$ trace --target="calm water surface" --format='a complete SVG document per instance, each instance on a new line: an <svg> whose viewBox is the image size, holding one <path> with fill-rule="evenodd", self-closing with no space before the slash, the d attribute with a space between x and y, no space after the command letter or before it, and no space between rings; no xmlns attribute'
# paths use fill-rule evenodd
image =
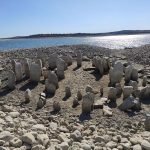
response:
<svg viewBox="0 0 150 150"><path fill-rule="evenodd" d="M112 49L122 49L126 47L136 47L147 44L150 44L150 34L144 34L142 35L130 35L112 36L108 36L90 37L71 37L47 38L29 39L0 39L0 51L17 49L18 48L30 48L47 47L52 46L69 45L86 44L100 46Z"/></svg>

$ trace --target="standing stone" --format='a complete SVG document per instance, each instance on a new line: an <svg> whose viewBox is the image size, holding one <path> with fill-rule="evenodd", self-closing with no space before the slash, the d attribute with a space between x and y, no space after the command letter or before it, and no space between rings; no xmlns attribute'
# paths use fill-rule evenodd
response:
<svg viewBox="0 0 150 150"><path fill-rule="evenodd" d="M65 63L65 61L60 58L58 58L57 63L57 75L59 79L63 79L64 77Z"/></svg>
<svg viewBox="0 0 150 150"><path fill-rule="evenodd" d="M83 96L82 107L82 113L90 113L92 109L94 102L94 94L89 92L87 93Z"/></svg>
<svg viewBox="0 0 150 150"><path fill-rule="evenodd" d="M110 101L115 101L116 100L116 96L117 92L116 88L112 87L110 87L109 90L108 95L108 99L112 100Z"/></svg>
<svg viewBox="0 0 150 150"><path fill-rule="evenodd" d="M150 114L146 114L146 119L144 125L145 123L145 129L148 131L150 131Z"/></svg>
<svg viewBox="0 0 150 150"><path fill-rule="evenodd" d="M25 74L25 75L28 79L30 76L30 70L29 59L25 58L24 61Z"/></svg>
<svg viewBox="0 0 150 150"><path fill-rule="evenodd" d="M128 83L129 83L130 79L131 81L131 76L133 67L130 65L126 67L125 70L125 82Z"/></svg>
<svg viewBox="0 0 150 150"><path fill-rule="evenodd" d="M124 86L123 91L123 99L125 99L129 97L132 93L133 91L133 87L131 86Z"/></svg>
<svg viewBox="0 0 150 150"><path fill-rule="evenodd" d="M78 90L77 94L77 98L79 101L82 100L82 94L80 90Z"/></svg>
<svg viewBox="0 0 150 150"><path fill-rule="evenodd" d="M48 71L46 67L43 67L42 70L44 78L45 81L48 77Z"/></svg>
<svg viewBox="0 0 150 150"><path fill-rule="evenodd" d="M82 65L82 54L79 50L77 53L77 67L81 67Z"/></svg>
<svg viewBox="0 0 150 150"><path fill-rule="evenodd" d="M71 97L71 90L69 86L66 86L65 91L65 98L67 98Z"/></svg>
<svg viewBox="0 0 150 150"><path fill-rule="evenodd" d="M131 79L134 81L138 81L138 70L134 68L133 67L131 75Z"/></svg>
<svg viewBox="0 0 150 150"><path fill-rule="evenodd" d="M123 66L121 62L117 62L115 63L113 69L112 66L109 73L110 81L110 82L113 87L116 83L120 83L123 76Z"/></svg>
<svg viewBox="0 0 150 150"><path fill-rule="evenodd" d="M144 86L144 88L147 84L147 76L145 76L143 77L142 86Z"/></svg>
<svg viewBox="0 0 150 150"><path fill-rule="evenodd" d="M74 108L79 105L78 99L76 97L73 99L73 103L72 107Z"/></svg>
<svg viewBox="0 0 150 150"><path fill-rule="evenodd" d="M55 86L52 82L51 84L48 79L46 79L45 84L45 89L47 93L51 94L55 94L56 88L56 84Z"/></svg>
<svg viewBox="0 0 150 150"><path fill-rule="evenodd" d="M142 88L141 87L140 94L140 98L143 99L150 99L150 86L146 86Z"/></svg>
<svg viewBox="0 0 150 150"><path fill-rule="evenodd" d="M115 87L116 89L116 94L119 98L121 96L122 92L122 88L120 83L116 83Z"/></svg>
<svg viewBox="0 0 150 150"><path fill-rule="evenodd" d="M29 89L28 88L25 92L25 103L29 103L30 102L32 97L31 90Z"/></svg>
<svg viewBox="0 0 150 150"><path fill-rule="evenodd" d="M15 68L16 81L18 81L22 80L23 76L22 67L21 63L17 62L16 61Z"/></svg>
<svg viewBox="0 0 150 150"><path fill-rule="evenodd" d="M72 59L73 59L71 55L65 55L67 56L62 56L62 58L66 63L68 66L72 65Z"/></svg>
<svg viewBox="0 0 150 150"><path fill-rule="evenodd" d="M58 84L58 79L56 74L54 73L56 72L50 71L48 73L48 82L55 85L57 89L59 85Z"/></svg>
<svg viewBox="0 0 150 150"><path fill-rule="evenodd" d="M15 66L16 62L13 58L11 61L12 67L13 72L15 73Z"/></svg>
<svg viewBox="0 0 150 150"><path fill-rule="evenodd" d="M38 65L40 64L32 63L30 67L30 80L34 82L39 82L40 81L41 73L41 67Z"/></svg>
<svg viewBox="0 0 150 150"><path fill-rule="evenodd" d="M40 66L41 74L42 75L43 74L42 69L43 65L41 59L37 59L36 63Z"/></svg>
<svg viewBox="0 0 150 150"><path fill-rule="evenodd" d="M55 101L53 103L53 111L55 112L59 112L61 109L60 103Z"/></svg>
<svg viewBox="0 0 150 150"><path fill-rule="evenodd" d="M136 81L130 80L129 85L133 87L133 91L137 90L138 88L138 83Z"/></svg>
<svg viewBox="0 0 150 150"><path fill-rule="evenodd" d="M14 89L15 87L16 77L14 72L10 70L8 72L8 88L10 89Z"/></svg>
<svg viewBox="0 0 150 150"><path fill-rule="evenodd" d="M57 58L57 56L58 58L57 53L52 53L54 54L51 54L48 60L49 68L51 69L55 69L56 68Z"/></svg>

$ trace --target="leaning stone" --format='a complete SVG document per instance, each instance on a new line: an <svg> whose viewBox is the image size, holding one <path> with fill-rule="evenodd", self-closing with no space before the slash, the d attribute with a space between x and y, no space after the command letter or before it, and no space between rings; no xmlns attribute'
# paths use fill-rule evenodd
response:
<svg viewBox="0 0 150 150"><path fill-rule="evenodd" d="M23 76L22 67L21 63L17 62L16 61L15 68L16 81L18 81L22 80Z"/></svg>
<svg viewBox="0 0 150 150"><path fill-rule="evenodd" d="M116 96L117 92L116 88L112 87L110 87L109 90L108 95L108 99L112 100L110 101L115 101L116 100Z"/></svg>
<svg viewBox="0 0 150 150"><path fill-rule="evenodd" d="M147 84L147 76L145 76L143 77L142 86L144 86L144 88Z"/></svg>
<svg viewBox="0 0 150 150"><path fill-rule="evenodd" d="M14 89L15 87L16 77L14 72L10 70L8 72L8 88L10 89Z"/></svg>
<svg viewBox="0 0 150 150"><path fill-rule="evenodd" d="M129 97L132 93L133 91L133 87L131 86L124 86L123 91L123 99L125 99Z"/></svg>
<svg viewBox="0 0 150 150"><path fill-rule="evenodd" d="M53 111L55 112L59 112L61 109L60 103L55 101L53 103Z"/></svg>
<svg viewBox="0 0 150 150"><path fill-rule="evenodd" d="M82 54L79 50L77 53L77 67L81 67L82 65Z"/></svg>
<svg viewBox="0 0 150 150"><path fill-rule="evenodd" d="M64 76L65 65L65 61L60 58L58 58L57 63L57 75L59 79L64 79L65 75Z"/></svg>
<svg viewBox="0 0 150 150"><path fill-rule="evenodd" d="M150 86L146 86L146 87L141 88L140 93L140 98L143 99L149 99L150 97Z"/></svg>
<svg viewBox="0 0 150 150"><path fill-rule="evenodd" d="M89 85L87 85L85 91L88 92L93 93L93 88Z"/></svg>
<svg viewBox="0 0 150 150"><path fill-rule="evenodd" d="M135 98L133 96L129 96L129 97L125 99L121 105L118 107L122 110L125 111L134 107L136 104Z"/></svg>
<svg viewBox="0 0 150 150"><path fill-rule="evenodd" d="M25 92L25 103L29 103L30 102L32 97L31 90L29 89L28 88Z"/></svg>
<svg viewBox="0 0 150 150"><path fill-rule="evenodd" d="M144 123L145 125L145 129L148 131L150 131L150 114L146 114L146 119Z"/></svg>
<svg viewBox="0 0 150 150"><path fill-rule="evenodd" d="M52 53L54 54L51 54L48 60L49 68L51 69L55 69L56 68L57 56L58 58L57 53Z"/></svg>
<svg viewBox="0 0 150 150"><path fill-rule="evenodd" d="M134 81L138 81L138 70L134 68L133 67L131 75L131 79Z"/></svg>
<svg viewBox="0 0 150 150"><path fill-rule="evenodd" d="M89 92L88 92L83 96L82 107L82 113L90 113L93 107L94 101L94 94Z"/></svg>
<svg viewBox="0 0 150 150"><path fill-rule="evenodd" d="M34 63L32 63L30 67L30 80L34 82L39 82L40 81L41 73L41 68L38 64Z"/></svg>
<svg viewBox="0 0 150 150"><path fill-rule="evenodd" d="M129 67L128 65L125 69L125 82L128 83L129 83L130 79L131 81L131 76L133 68L130 64Z"/></svg>

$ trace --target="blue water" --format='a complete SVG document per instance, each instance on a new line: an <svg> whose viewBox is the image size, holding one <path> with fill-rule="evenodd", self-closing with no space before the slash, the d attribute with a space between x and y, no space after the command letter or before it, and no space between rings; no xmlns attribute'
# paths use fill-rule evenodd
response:
<svg viewBox="0 0 150 150"><path fill-rule="evenodd" d="M69 45L86 44L99 46L108 48L113 49L122 49L126 47L136 47L147 44L150 44L150 34L144 34L142 35L130 35L112 36L108 36L90 37L68 37L50 38L24 39L0 39L0 51L8 50L12 50L20 48L30 48L47 47L52 46Z"/></svg>

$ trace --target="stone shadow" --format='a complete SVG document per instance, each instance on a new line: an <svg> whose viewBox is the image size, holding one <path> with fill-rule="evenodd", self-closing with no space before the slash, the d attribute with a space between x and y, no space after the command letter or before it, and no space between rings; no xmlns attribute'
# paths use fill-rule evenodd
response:
<svg viewBox="0 0 150 150"><path fill-rule="evenodd" d="M92 119L92 118L90 114L91 113L81 113L79 117L79 120L82 122L86 120L88 120Z"/></svg>
<svg viewBox="0 0 150 150"><path fill-rule="evenodd" d="M95 77L96 82L97 81L99 81L102 77L102 76L99 72L98 70L95 70L90 73L91 74Z"/></svg>
<svg viewBox="0 0 150 150"><path fill-rule="evenodd" d="M24 91L26 91L28 89L32 90L33 89L39 84L35 82L29 82L27 83L20 88L19 90Z"/></svg>
<svg viewBox="0 0 150 150"><path fill-rule="evenodd" d="M144 104L149 105L150 103L150 97L148 98L142 98L140 102Z"/></svg>
<svg viewBox="0 0 150 150"><path fill-rule="evenodd" d="M77 70L82 67L77 66L72 70L75 71Z"/></svg>
<svg viewBox="0 0 150 150"><path fill-rule="evenodd" d="M117 105L116 101L110 101L107 105L111 108L116 108L117 106Z"/></svg>
<svg viewBox="0 0 150 150"><path fill-rule="evenodd" d="M6 86L4 87L0 90L0 97L3 96L5 96L13 91L15 89L10 90L12 89L10 89Z"/></svg>

